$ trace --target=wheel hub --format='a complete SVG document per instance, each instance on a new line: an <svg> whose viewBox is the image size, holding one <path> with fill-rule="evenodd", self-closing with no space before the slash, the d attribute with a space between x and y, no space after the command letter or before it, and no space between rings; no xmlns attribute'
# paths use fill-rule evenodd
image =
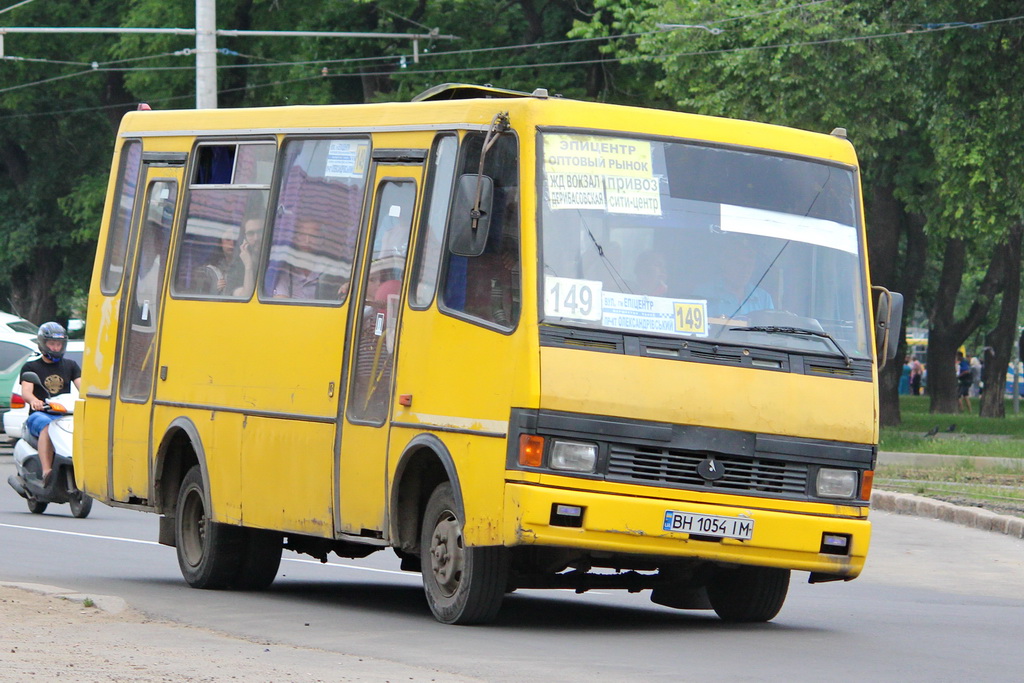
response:
<svg viewBox="0 0 1024 683"><path fill-rule="evenodd" d="M194 567L198 566L202 560L205 545L206 527L207 522L202 497L191 491L184 507L185 516L181 521L182 527L183 555L188 564Z"/></svg>
<svg viewBox="0 0 1024 683"><path fill-rule="evenodd" d="M455 593L458 588L464 567L464 560L463 543L460 526L457 519L450 516L440 520L434 530L430 552L431 556L431 569L437 584L445 595L449 597Z"/></svg>

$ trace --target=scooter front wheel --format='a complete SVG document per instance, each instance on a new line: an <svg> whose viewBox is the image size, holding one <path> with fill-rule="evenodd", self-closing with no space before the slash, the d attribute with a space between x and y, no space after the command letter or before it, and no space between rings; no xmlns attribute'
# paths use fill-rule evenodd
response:
<svg viewBox="0 0 1024 683"><path fill-rule="evenodd" d="M34 514L40 514L44 513L48 506L48 503L39 500L30 494L29 493L26 497L27 506L29 511Z"/></svg>

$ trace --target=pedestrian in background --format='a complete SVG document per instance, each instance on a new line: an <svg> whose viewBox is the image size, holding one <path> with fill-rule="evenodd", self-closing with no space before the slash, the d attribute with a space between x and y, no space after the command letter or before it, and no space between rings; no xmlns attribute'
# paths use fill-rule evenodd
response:
<svg viewBox="0 0 1024 683"><path fill-rule="evenodd" d="M969 393L972 382L970 364L962 352L958 350L957 355L956 374L958 386L958 405L961 412L971 413L970 397Z"/></svg>
<svg viewBox="0 0 1024 683"><path fill-rule="evenodd" d="M977 357L972 357L970 360L970 368L971 382L969 390L969 397L977 397L981 395L982 379L982 365L980 361Z"/></svg>
<svg viewBox="0 0 1024 683"><path fill-rule="evenodd" d="M922 383L924 371L923 364L918 360L916 356L912 356L910 364L910 380L911 394L916 396L921 394Z"/></svg>

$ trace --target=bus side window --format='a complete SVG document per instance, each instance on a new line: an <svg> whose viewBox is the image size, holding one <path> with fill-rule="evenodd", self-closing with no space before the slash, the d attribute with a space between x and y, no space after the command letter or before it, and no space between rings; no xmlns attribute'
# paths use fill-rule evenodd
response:
<svg viewBox="0 0 1024 683"><path fill-rule="evenodd" d="M334 304L343 301L348 293L356 241L362 213L370 146L368 138L345 138L341 139L299 139L287 141L283 148L277 205L268 237L269 242L268 261L261 287L261 296L266 299L320 302Z"/></svg>
<svg viewBox="0 0 1024 683"><path fill-rule="evenodd" d="M491 224L484 252L478 257L464 257L447 253L443 293L443 309L511 329L517 324L521 307L520 284L518 161L518 148L515 136L505 135L489 150L483 172L494 180L494 199ZM461 165L462 173L475 172L478 167L483 134L471 134L463 141L466 148Z"/></svg>
<svg viewBox="0 0 1024 683"><path fill-rule="evenodd" d="M122 146L118 184L112 204L113 209L110 221L101 287L102 294L114 294L120 287L124 271L132 213L138 188L142 151L142 142L137 140L129 140Z"/></svg>
<svg viewBox="0 0 1024 683"><path fill-rule="evenodd" d="M245 230L262 225L265 219L276 145L263 141L256 143L206 144L198 146L188 200L185 225L178 251L171 294L179 295L246 300L251 297L254 284L252 268L256 267L254 258L247 266L241 250L252 247L246 240Z"/></svg>
<svg viewBox="0 0 1024 683"><path fill-rule="evenodd" d="M433 298L439 270L445 225L451 199L458 145L457 137L452 134L441 134L435 141L431 157L427 181L429 188L422 213L419 238L413 267L410 289L410 307L422 309L429 306Z"/></svg>

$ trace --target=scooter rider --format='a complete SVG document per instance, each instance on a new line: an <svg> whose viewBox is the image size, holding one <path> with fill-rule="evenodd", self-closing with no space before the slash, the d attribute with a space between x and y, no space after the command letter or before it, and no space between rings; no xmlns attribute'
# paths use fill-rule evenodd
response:
<svg viewBox="0 0 1024 683"><path fill-rule="evenodd" d="M54 449L49 436L49 424L56 416L45 412L45 398L67 392L71 382L80 387L81 369L77 362L64 356L67 345L67 334L63 326L55 322L46 322L38 329L37 342L42 357L25 362L21 370L21 382L22 394L31 410L24 427L38 439L38 453L42 471L44 486L48 486L54 459ZM45 390L24 379L24 373L32 371L43 381Z"/></svg>

